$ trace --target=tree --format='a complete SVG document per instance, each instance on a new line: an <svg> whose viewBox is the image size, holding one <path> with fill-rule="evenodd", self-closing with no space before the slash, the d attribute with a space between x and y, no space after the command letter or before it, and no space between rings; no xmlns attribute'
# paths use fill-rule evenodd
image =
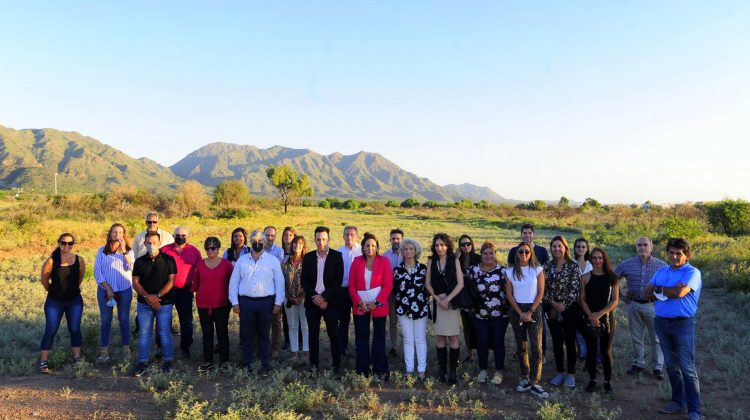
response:
<svg viewBox="0 0 750 420"><path fill-rule="evenodd" d="M249 190L247 186L244 182L237 180L231 180L229 181L223 181L217 185L216 189L214 192L214 204L225 207L246 205L249 200Z"/></svg>
<svg viewBox="0 0 750 420"><path fill-rule="evenodd" d="M566 208L570 206L570 201L567 197L563 196L559 199L557 206L560 208Z"/></svg>
<svg viewBox="0 0 750 420"><path fill-rule="evenodd" d="M531 210L540 211L542 211L546 209L547 205L545 201L541 200L532 200L534 201L528 203L527 208Z"/></svg>
<svg viewBox="0 0 750 420"><path fill-rule="evenodd" d="M274 187L278 189L281 197L281 201L284 207L284 213L287 213L288 206L295 203L298 198L306 196L311 197L314 193L309 177L306 175L299 176L297 172L291 167L283 165L277 167L270 165L266 172L268 178Z"/></svg>
<svg viewBox="0 0 750 420"><path fill-rule="evenodd" d="M703 208L713 229L722 231L729 236L736 236L750 231L750 202L742 200L736 200L726 199L719 202L704 204Z"/></svg>
<svg viewBox="0 0 750 420"><path fill-rule="evenodd" d="M558 222L563 218L571 214L572 210L570 207L570 201L566 196L562 196L559 200L556 206L552 207L552 211L555 217Z"/></svg>
<svg viewBox="0 0 750 420"><path fill-rule="evenodd" d="M411 208L420 206L420 202L417 199L413 198L410 198L406 199L400 203L400 206L404 208Z"/></svg>
<svg viewBox="0 0 750 420"><path fill-rule="evenodd" d="M602 208L602 207L601 203L597 200L589 197L590 198L586 198L584 202L581 206L582 209L590 209L597 210Z"/></svg>
<svg viewBox="0 0 750 420"><path fill-rule="evenodd" d="M173 203L174 212L182 216L186 216L194 213L203 211L206 207L208 203L208 199L203 186L195 180L189 180L179 185L175 199Z"/></svg>

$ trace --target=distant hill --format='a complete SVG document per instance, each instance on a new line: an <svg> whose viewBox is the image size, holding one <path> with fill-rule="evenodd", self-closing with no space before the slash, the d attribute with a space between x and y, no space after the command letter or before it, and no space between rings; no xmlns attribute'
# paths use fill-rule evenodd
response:
<svg viewBox="0 0 750 420"><path fill-rule="evenodd" d="M287 165L310 177L317 197L329 197L375 199L402 199L414 197L420 200L453 201L462 199L504 201L502 197L488 189L467 184L446 188L406 171L377 153L361 152L350 156L337 153L326 156L307 149L293 149L277 146L262 150L253 146L224 143L211 143L191 153L171 167L174 174L187 179L193 179L205 185L214 186L225 180L243 180L253 194L275 194L273 186L266 180L265 169L270 165Z"/></svg>
<svg viewBox="0 0 750 420"><path fill-rule="evenodd" d="M442 186L448 191L451 192L454 196L468 198L474 201L486 200L491 202L502 203L517 203L521 201L507 199L494 192L491 188L465 183L461 184L450 184Z"/></svg>
<svg viewBox="0 0 750 420"><path fill-rule="evenodd" d="M95 139L73 132L66 132L53 129L33 129L15 130L0 125L0 188L20 187L28 189L46 190L51 193L54 189L54 174L58 173L58 192L99 191L110 189L116 185L124 185L159 191L174 189L182 180L176 176L167 168L149 159L134 159L122 152Z"/></svg>

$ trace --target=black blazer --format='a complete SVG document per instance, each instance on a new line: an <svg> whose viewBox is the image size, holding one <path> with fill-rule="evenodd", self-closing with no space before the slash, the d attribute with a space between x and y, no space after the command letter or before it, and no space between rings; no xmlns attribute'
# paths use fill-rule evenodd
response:
<svg viewBox="0 0 750 420"><path fill-rule="evenodd" d="M343 281L344 267L342 255L339 251L333 249L329 249L324 268L324 282L325 290L321 295L327 300L329 309L338 307L341 287ZM318 294L315 290L317 279L317 249L306 254L303 258L301 272L301 284L306 296L305 303L305 308L314 305L311 297Z"/></svg>

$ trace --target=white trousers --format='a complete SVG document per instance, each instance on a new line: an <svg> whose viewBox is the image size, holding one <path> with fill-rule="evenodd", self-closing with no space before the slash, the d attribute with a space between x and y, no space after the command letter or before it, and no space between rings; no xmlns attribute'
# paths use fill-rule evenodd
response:
<svg viewBox="0 0 750 420"><path fill-rule="evenodd" d="M289 332L290 350L294 353L299 351L299 330L301 327L303 341L302 346L302 350L306 352L309 351L309 336L304 304L304 301L303 303L289 307L284 306L287 318Z"/></svg>
<svg viewBox="0 0 750 420"><path fill-rule="evenodd" d="M428 317L424 317L419 319L411 319L406 316L398 316L403 339L404 357L407 372L414 372L414 354L416 349L417 361L417 371L423 373L426 371L427 342L427 325Z"/></svg>

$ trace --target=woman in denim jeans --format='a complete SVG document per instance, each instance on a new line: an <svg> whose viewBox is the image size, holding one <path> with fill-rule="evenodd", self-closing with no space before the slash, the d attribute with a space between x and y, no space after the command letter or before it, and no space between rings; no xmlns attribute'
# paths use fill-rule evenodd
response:
<svg viewBox="0 0 750 420"><path fill-rule="evenodd" d="M69 332L73 355L76 362L80 361L81 355L82 336L80 326L83 309L83 302L80 291L80 287L85 271L85 264L84 259L71 252L75 239L71 233L63 233L58 239L58 246L42 266L40 282L48 293L44 306L46 322L45 330L40 345L41 350L39 369L39 373L49 373L48 360L49 352L63 315L65 315Z"/></svg>
<svg viewBox="0 0 750 420"><path fill-rule="evenodd" d="M504 272L506 289L506 298L510 306L510 321L512 325L517 346L517 350L522 378L516 390L520 392L530 391L532 395L544 399L548 398L549 394L539 385L541 373L541 342L542 330L541 303L544 293L545 278L543 269L539 264L534 254L533 248L522 241L516 248L516 255L512 267L506 268ZM528 354L528 346L531 351L531 365Z"/></svg>

